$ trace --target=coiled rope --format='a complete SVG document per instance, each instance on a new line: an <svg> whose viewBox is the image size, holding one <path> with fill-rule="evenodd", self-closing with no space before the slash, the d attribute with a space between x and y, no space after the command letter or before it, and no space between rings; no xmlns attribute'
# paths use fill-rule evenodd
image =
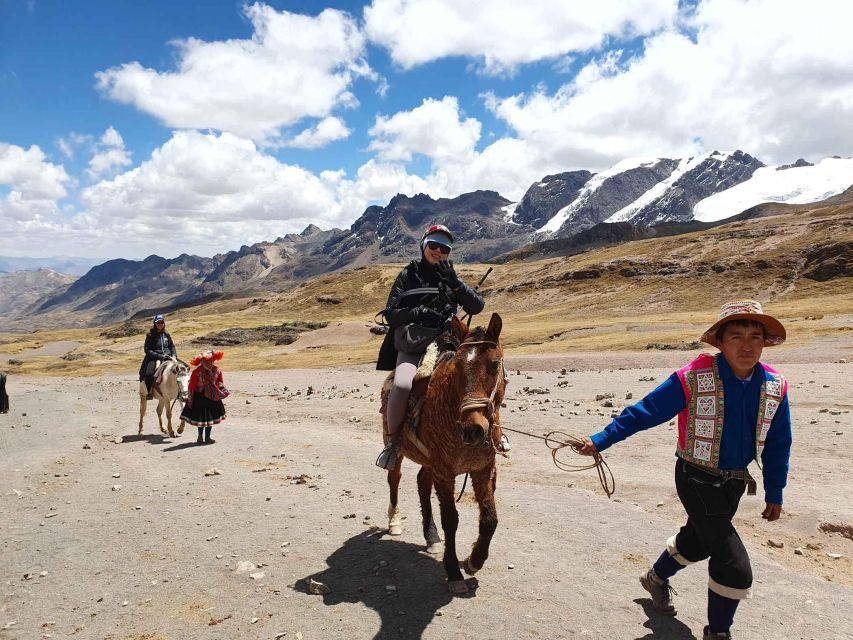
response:
<svg viewBox="0 0 853 640"><path fill-rule="evenodd" d="M599 452L592 454L592 462L585 464L573 464L557 457L560 451L568 448L578 454L584 444L583 440L571 434L561 431L552 431L543 436L502 426L502 430L508 431L543 440L551 451L553 462L558 469L568 472L574 472L587 470L595 468L597 472L600 485L609 499L615 492L615 479L608 465Z"/></svg>

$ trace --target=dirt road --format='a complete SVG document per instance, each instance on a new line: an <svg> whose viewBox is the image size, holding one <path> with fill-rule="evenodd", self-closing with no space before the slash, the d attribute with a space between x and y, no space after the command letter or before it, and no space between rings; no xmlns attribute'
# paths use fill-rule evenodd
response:
<svg viewBox="0 0 853 640"><path fill-rule="evenodd" d="M690 567L675 578L677 618L655 616L637 579L684 518L673 487L675 426L662 425L606 452L618 484L613 501L603 496L593 472L569 475L556 469L541 442L513 435L511 459L500 461L497 494L500 522L490 556L470 597L452 598L447 592L439 560L423 553L413 464L404 464L403 492L404 534L393 539L384 534L387 493L384 474L372 465L381 443L376 405L381 374L367 369L228 372L228 421L214 430L215 445L196 447L194 429L176 440L162 437L150 409L143 438L135 437L138 412L135 378L10 378L11 414L0 417L0 565L2 572L0 639L97 638L120 640L395 638L581 638L685 640L700 637L705 618L706 565ZM853 639L853 508L849 468L853 447L849 382L853 365L773 361L790 378L796 442L783 518L774 524L761 520L762 496L743 499L737 523L753 561L756 597L741 606L734 630L738 639ZM654 368L638 356L633 367L612 371L591 369L588 362L567 357L511 359L505 425L540 433L558 428L580 435L604 427L611 413L595 395L612 392L617 409L651 389L673 369L668 362ZM476 508L467 496L461 501L460 556L476 537ZM307 594L303 581L310 576L332 589L327 595Z"/></svg>

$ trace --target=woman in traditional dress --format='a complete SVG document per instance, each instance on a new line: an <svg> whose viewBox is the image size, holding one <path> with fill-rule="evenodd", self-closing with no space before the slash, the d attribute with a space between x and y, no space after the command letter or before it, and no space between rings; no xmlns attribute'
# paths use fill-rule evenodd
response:
<svg viewBox="0 0 853 640"><path fill-rule="evenodd" d="M211 444L215 442L211 437L211 431L213 426L225 420L226 416L225 406L222 401L231 393L225 387L221 369L213 363L222 359L224 355L222 351L215 352L208 350L191 359L190 364L195 367L191 375L188 387L188 400L181 414L182 419L198 428L197 444Z"/></svg>

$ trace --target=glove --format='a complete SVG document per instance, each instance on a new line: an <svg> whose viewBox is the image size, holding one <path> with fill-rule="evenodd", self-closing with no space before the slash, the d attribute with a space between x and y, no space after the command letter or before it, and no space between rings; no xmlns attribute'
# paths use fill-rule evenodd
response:
<svg viewBox="0 0 853 640"><path fill-rule="evenodd" d="M440 261L436 268L439 276L453 291L461 286L461 282L454 268L453 262L448 260L449 261Z"/></svg>
<svg viewBox="0 0 853 640"><path fill-rule="evenodd" d="M437 327L444 321L444 317L442 313L426 306L423 306L416 308L416 314L415 318L418 324L420 324L424 326Z"/></svg>

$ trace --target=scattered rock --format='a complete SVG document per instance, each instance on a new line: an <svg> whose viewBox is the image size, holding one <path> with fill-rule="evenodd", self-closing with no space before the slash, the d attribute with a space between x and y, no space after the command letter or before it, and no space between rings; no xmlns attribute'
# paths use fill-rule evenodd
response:
<svg viewBox="0 0 853 640"><path fill-rule="evenodd" d="M211 468L204 472L204 476L209 476L222 475L222 471L217 468Z"/></svg>
<svg viewBox="0 0 853 640"><path fill-rule="evenodd" d="M834 559L839 559L843 557L843 554L831 552L826 552L826 554L829 558Z"/></svg>
<svg viewBox="0 0 853 640"><path fill-rule="evenodd" d="M258 568L255 564L249 561L241 561L236 564L235 573L243 573L254 570Z"/></svg>
<svg viewBox="0 0 853 640"><path fill-rule="evenodd" d="M321 295L316 298L319 303L326 304L330 304L334 305L341 304L343 300L335 296L329 295Z"/></svg>
<svg viewBox="0 0 853 640"><path fill-rule="evenodd" d="M115 492L116 491L120 491L122 487L122 485L118 484L112 486L111 490Z"/></svg>
<svg viewBox="0 0 853 640"><path fill-rule="evenodd" d="M800 547L798 547L794 549L794 553L795 555L804 556L806 555L804 550Z"/></svg>
<svg viewBox="0 0 853 640"><path fill-rule="evenodd" d="M91 448L91 447L88 443L84 443L82 447L83 450L90 450Z"/></svg>
<svg viewBox="0 0 853 640"><path fill-rule="evenodd" d="M120 478L120 473L113 473L112 476L112 478Z"/></svg>
<svg viewBox="0 0 853 640"><path fill-rule="evenodd" d="M260 580L265 577L265 572L261 571L260 572L250 573L249 577L254 580Z"/></svg>
<svg viewBox="0 0 853 640"><path fill-rule="evenodd" d="M768 539L767 542L768 545L773 548L780 548L778 549L784 548L784 542L770 539Z"/></svg>

